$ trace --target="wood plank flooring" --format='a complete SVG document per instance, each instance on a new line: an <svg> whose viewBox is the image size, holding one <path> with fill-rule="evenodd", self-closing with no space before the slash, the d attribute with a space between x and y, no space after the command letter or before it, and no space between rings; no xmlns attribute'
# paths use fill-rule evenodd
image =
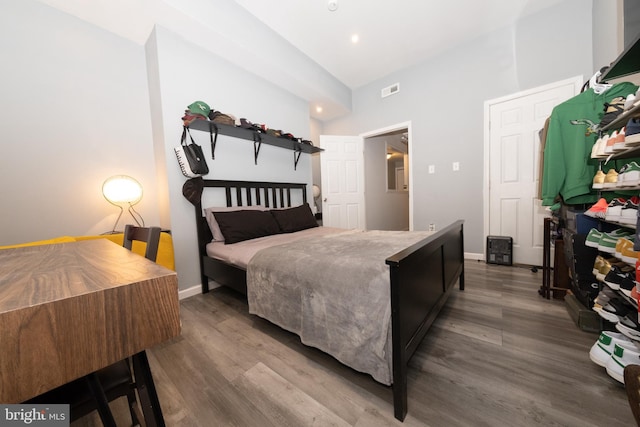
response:
<svg viewBox="0 0 640 427"><path fill-rule="evenodd" d="M151 366L168 426L353 426L357 427L400 426L631 426L635 424L623 387L607 375L604 369L590 361L588 353L598 335L580 330L571 319L562 300L545 300L537 292L543 276L524 268L490 265L475 261L466 261L466 291L455 290L410 363L409 376L409 411L404 423L394 420L391 389L375 382L368 376L349 369L322 352L303 346L296 336L248 313L246 301L228 289L218 289L208 294L191 297L181 302L182 336L148 351ZM130 425L125 398L113 403L119 425ZM98 417L94 413L72 424L76 426L100 425Z"/></svg>

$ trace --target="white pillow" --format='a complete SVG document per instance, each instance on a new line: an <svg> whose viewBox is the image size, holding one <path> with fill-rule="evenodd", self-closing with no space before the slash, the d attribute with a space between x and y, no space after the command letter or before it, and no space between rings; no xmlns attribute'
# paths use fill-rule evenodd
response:
<svg viewBox="0 0 640 427"><path fill-rule="evenodd" d="M210 207L204 209L205 218L210 228L213 237L213 241L224 241L224 237L216 220L214 214L216 212L228 212L244 210L261 210L263 211L271 209L264 206L258 205L254 205L252 206L243 206L221 207Z"/></svg>

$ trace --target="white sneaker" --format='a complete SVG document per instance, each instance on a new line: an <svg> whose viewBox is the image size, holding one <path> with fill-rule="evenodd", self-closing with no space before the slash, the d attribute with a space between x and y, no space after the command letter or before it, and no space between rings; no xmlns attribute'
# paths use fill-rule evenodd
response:
<svg viewBox="0 0 640 427"><path fill-rule="evenodd" d="M624 367L630 364L640 364L640 348L635 343L620 341L614 345L614 348L610 358L606 365L607 374L624 385Z"/></svg>
<svg viewBox="0 0 640 427"><path fill-rule="evenodd" d="M593 345L589 354L591 360L599 366L606 367L607 363L611 357L615 344L622 342L631 343L631 340L622 334L617 332L607 331L602 331L598 339Z"/></svg>

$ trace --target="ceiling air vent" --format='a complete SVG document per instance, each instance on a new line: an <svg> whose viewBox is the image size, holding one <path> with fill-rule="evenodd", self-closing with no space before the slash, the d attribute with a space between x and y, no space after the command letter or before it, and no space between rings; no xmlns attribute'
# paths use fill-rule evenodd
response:
<svg viewBox="0 0 640 427"><path fill-rule="evenodd" d="M384 98L399 92L399 83L396 83L382 89L381 92L381 97Z"/></svg>

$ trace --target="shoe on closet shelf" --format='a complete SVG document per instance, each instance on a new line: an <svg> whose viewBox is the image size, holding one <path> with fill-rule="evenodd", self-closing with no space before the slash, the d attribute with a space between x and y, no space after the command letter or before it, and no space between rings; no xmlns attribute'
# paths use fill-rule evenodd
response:
<svg viewBox="0 0 640 427"><path fill-rule="evenodd" d="M585 212L585 215L595 218L599 218L604 219L608 203L605 198L600 198L594 205Z"/></svg>
<svg viewBox="0 0 640 427"><path fill-rule="evenodd" d="M609 233L603 233L603 234L598 244L598 250L607 253L611 254L615 254L615 250L617 242L619 238L624 237L630 234L630 232L621 229L617 229Z"/></svg>
<svg viewBox="0 0 640 427"><path fill-rule="evenodd" d="M638 260L640 252L634 250L634 242L630 242L630 244L626 244L622 247L621 251L621 255L620 259L630 265L635 265Z"/></svg>
<svg viewBox="0 0 640 427"><path fill-rule="evenodd" d="M613 145L613 149L614 153L619 153L617 152L625 151L627 148L625 140L626 134L625 135L626 129L624 126L618 133L617 137L616 137Z"/></svg>
<svg viewBox="0 0 640 427"><path fill-rule="evenodd" d="M614 130L612 134L609 137L606 143L605 152L607 156L611 155L615 153L614 147L616 142L618 139L618 131Z"/></svg>
<svg viewBox="0 0 640 427"><path fill-rule="evenodd" d="M623 237L619 238L616 244L615 250L615 254L614 254L617 259L623 260L623 256L622 254L624 250L629 248L633 249L635 239L635 235L630 235ZM630 264L635 267L635 260Z"/></svg>
<svg viewBox="0 0 640 427"><path fill-rule="evenodd" d="M604 282L605 278L613 266L617 266L621 267L625 265L625 263L621 261L614 258L608 259L604 257L600 266L600 267L594 275L599 282Z"/></svg>
<svg viewBox="0 0 640 427"><path fill-rule="evenodd" d="M618 183L618 172L613 168L609 170L605 176L605 179L603 184L603 188L606 189L613 189L617 187Z"/></svg>
<svg viewBox="0 0 640 427"><path fill-rule="evenodd" d="M618 298L618 294L613 290L605 286L600 290L598 294L594 300L594 304L596 304L602 307L608 304L609 301L614 298Z"/></svg>
<svg viewBox="0 0 640 427"><path fill-rule="evenodd" d="M630 339L621 333L612 331L602 331L598 339L591 348L589 355L591 360L598 365L602 367L605 367L613 352L615 344L621 342L631 343Z"/></svg>
<svg viewBox="0 0 640 427"><path fill-rule="evenodd" d="M635 268L627 265L620 266L616 265L612 265L611 268L604 278L604 282L613 290L619 290L620 286L623 281L628 280L635 281L635 276L636 272Z"/></svg>
<svg viewBox="0 0 640 427"><path fill-rule="evenodd" d="M620 218L620 222L626 224L635 225L637 221L638 209L640 205L640 197L634 196L627 200L625 206L621 210Z"/></svg>
<svg viewBox="0 0 640 427"><path fill-rule="evenodd" d="M603 233L595 228L592 228L587 235L585 239L585 245L589 247L596 248L598 247L598 245Z"/></svg>
<svg viewBox="0 0 640 427"><path fill-rule="evenodd" d="M626 203L626 199L622 198L615 198L609 202L605 215L605 220L610 221L619 221L621 215L621 211L623 207L624 207Z"/></svg>
<svg viewBox="0 0 640 427"><path fill-rule="evenodd" d="M635 117L630 119L627 123L626 127L625 142L626 146L634 146L640 144L640 117Z"/></svg>
<svg viewBox="0 0 640 427"><path fill-rule="evenodd" d="M636 95L634 94L628 94L626 98L623 109L624 109L625 112L633 108L634 104L636 100Z"/></svg>
<svg viewBox="0 0 640 427"><path fill-rule="evenodd" d="M619 170L618 176L618 180L617 187L632 187L640 185L640 166L634 161L626 164Z"/></svg>
<svg viewBox="0 0 640 427"><path fill-rule="evenodd" d="M627 365L634 364L640 364L640 348L633 342L618 341L615 345L610 358L607 362L606 367L607 374L624 385L624 369ZM616 327L621 324L619 322Z"/></svg>
<svg viewBox="0 0 640 427"><path fill-rule="evenodd" d="M592 158L597 159L605 159L609 156L605 152L606 147L608 142L609 136L608 134L605 134L596 140L596 142L592 148Z"/></svg>
<svg viewBox="0 0 640 427"><path fill-rule="evenodd" d="M614 98L609 102L604 104L604 115L599 124L598 128L600 129L604 127L614 121L624 110L624 105L626 101L626 97L619 96Z"/></svg>
<svg viewBox="0 0 640 427"><path fill-rule="evenodd" d="M595 177L594 175L592 187L594 189L600 189L604 188L605 173L601 170L597 170Z"/></svg>
<svg viewBox="0 0 640 427"><path fill-rule="evenodd" d="M640 341L640 326L638 323L638 312L633 312L621 319L616 325L616 329L632 340L636 341Z"/></svg>

